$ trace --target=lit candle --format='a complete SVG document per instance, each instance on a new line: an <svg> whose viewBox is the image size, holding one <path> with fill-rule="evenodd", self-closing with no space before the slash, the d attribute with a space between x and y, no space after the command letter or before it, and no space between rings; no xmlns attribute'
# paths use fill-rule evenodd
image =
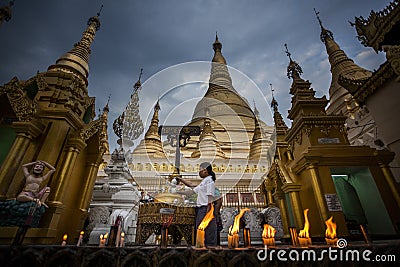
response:
<svg viewBox="0 0 400 267"><path fill-rule="evenodd" d="M229 233L228 236L228 248L235 248L239 247L239 235L236 233Z"/></svg>
<svg viewBox="0 0 400 267"><path fill-rule="evenodd" d="M103 234L101 234L100 237L99 247L104 247L104 241Z"/></svg>
<svg viewBox="0 0 400 267"><path fill-rule="evenodd" d="M273 246L275 245L275 241L274 237L276 233L276 229L270 225L268 224L264 224L264 229L262 235L263 244L266 246Z"/></svg>
<svg viewBox="0 0 400 267"><path fill-rule="evenodd" d="M120 245L120 247L124 247L124 237L125 235L123 231L121 234Z"/></svg>
<svg viewBox="0 0 400 267"><path fill-rule="evenodd" d="M309 235L309 230L310 226L308 218L308 213L309 209L305 209L307 210L304 210L304 219L305 217L304 229L299 231L298 238L298 242L300 246L307 246L312 245L312 241Z"/></svg>
<svg viewBox="0 0 400 267"><path fill-rule="evenodd" d="M336 246L337 244L338 239L336 235L336 230L337 226L335 222L333 222L333 215L331 218L326 221L325 222L325 223L327 227L325 234L325 239L327 244L331 246Z"/></svg>
<svg viewBox="0 0 400 267"><path fill-rule="evenodd" d="M68 236L66 235L68 234L64 234L63 236L63 240L61 244L61 246L66 246L66 241Z"/></svg>
<svg viewBox="0 0 400 267"><path fill-rule="evenodd" d="M108 237L108 233L107 233L104 235L103 243L104 243L103 245L104 247L107 242Z"/></svg>
<svg viewBox="0 0 400 267"><path fill-rule="evenodd" d="M205 231L201 229L197 229L196 242L196 248L201 248L205 247Z"/></svg>
<svg viewBox="0 0 400 267"><path fill-rule="evenodd" d="M84 231L81 231L78 239L77 246L80 246L82 243Z"/></svg>
<svg viewBox="0 0 400 267"><path fill-rule="evenodd" d="M243 231L244 247L251 247L251 242L250 229L248 228L244 228Z"/></svg>

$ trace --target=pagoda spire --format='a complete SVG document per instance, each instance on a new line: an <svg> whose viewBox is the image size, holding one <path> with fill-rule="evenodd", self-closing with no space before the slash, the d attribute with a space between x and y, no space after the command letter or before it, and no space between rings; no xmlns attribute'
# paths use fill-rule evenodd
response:
<svg viewBox="0 0 400 267"><path fill-rule="evenodd" d="M75 44L73 48L65 54L60 57L56 62L56 64L49 67L48 70L70 72L77 76L85 82L86 86L88 85L89 65L89 56L91 52L90 48L92 43L94 40L96 31L100 30L100 22L99 18L103 5L102 5L99 11L96 16L91 17L88 21L86 30L83 32L81 40Z"/></svg>
<svg viewBox="0 0 400 267"><path fill-rule="evenodd" d="M234 91L232 84L232 82L228 69L226 65L226 61L222 54L222 44L219 40L216 32L215 42L213 44L214 55L212 60L211 73L209 81L210 85L210 87L213 86L219 86Z"/></svg>
<svg viewBox="0 0 400 267"><path fill-rule="evenodd" d="M272 86L272 84L270 84L272 99L271 104L271 108L272 108L274 112L278 112L278 104L274 97L274 90Z"/></svg>
<svg viewBox="0 0 400 267"><path fill-rule="evenodd" d="M331 67L332 77L329 92L330 104L327 109L327 114L339 114L341 111L344 115L348 113L347 105L355 106L356 104L349 102L354 102L349 92L351 90L353 82L362 81L369 78L372 74L370 71L366 70L355 64L353 60L349 58L346 54L334 40L332 32L325 29L322 23L318 12L314 9L316 16L321 28L321 40L325 45Z"/></svg>
<svg viewBox="0 0 400 267"><path fill-rule="evenodd" d="M315 96L316 91L311 88L311 82L305 80L300 77L302 70L298 63L291 58L291 54L288 50L287 44L285 44L286 51L285 51L290 60L289 64L287 68L287 75L289 79L292 78L293 80L290 90L290 94L292 95L292 107L289 111L288 118L294 121L294 125L304 115L310 113L319 114L325 113L325 107L328 103L328 101L324 95L321 99L316 97Z"/></svg>
<svg viewBox="0 0 400 267"><path fill-rule="evenodd" d="M254 114L256 117L257 118L258 118L260 113L259 112L256 106L255 100L253 99L254 110Z"/></svg>
<svg viewBox="0 0 400 267"><path fill-rule="evenodd" d="M284 45L286 49L285 52L288 57L290 61L288 66L287 69L287 76L290 80L292 78L293 80L300 79L301 79L300 75L303 73L302 69L298 63L292 59L291 54L288 49L288 47L286 43Z"/></svg>
<svg viewBox="0 0 400 267"><path fill-rule="evenodd" d="M156 138L160 138L160 136L158 132L159 116L160 104L159 106L159 101L158 99L154 107L154 111L150 126L148 130L145 135L145 138L156 137Z"/></svg>
<svg viewBox="0 0 400 267"><path fill-rule="evenodd" d="M325 29L319 16L319 11L316 11L315 7L314 10L314 11L316 15L318 21L321 28L320 38L323 43L325 43L327 38L334 40L333 35L333 33L329 30Z"/></svg>
<svg viewBox="0 0 400 267"><path fill-rule="evenodd" d="M205 116L203 125L201 133L199 137L198 149L195 150L191 155L192 158L226 158L226 157L213 131L213 127L212 127L210 118L209 117L209 109L207 104L204 109Z"/></svg>
<svg viewBox="0 0 400 267"><path fill-rule="evenodd" d="M103 108L103 111L101 115L100 116L101 123L102 125L100 135L100 141L102 144L101 148L102 146L104 149L104 154L110 154L109 148L108 133L107 128L108 121L109 107L109 103L111 95L111 93L108 98L108 100L106 104Z"/></svg>
<svg viewBox="0 0 400 267"><path fill-rule="evenodd" d="M222 48L222 43L219 42L218 35L216 31L215 42L213 44L214 56L212 60L212 62L214 62L224 64L226 65L226 61L221 52Z"/></svg>
<svg viewBox="0 0 400 267"><path fill-rule="evenodd" d="M144 137L134 151L134 154L139 155L152 155L159 158L165 158L165 155L163 149L160 135L158 131L159 121L159 114L160 106L158 99L154 107L154 111L152 119L149 127Z"/></svg>
<svg viewBox="0 0 400 267"><path fill-rule="evenodd" d="M135 83L134 88L134 92L135 92L140 88L142 84L141 83L141 79L143 72L143 68L140 69L140 74L137 82Z"/></svg>
<svg viewBox="0 0 400 267"><path fill-rule="evenodd" d="M274 89L272 88L272 84L270 84L271 88L272 99L271 104L271 108L272 108L274 113L273 115L275 127L278 134L281 133L285 134L288 129L288 128L283 119L283 118L278 109L278 103L274 97Z"/></svg>

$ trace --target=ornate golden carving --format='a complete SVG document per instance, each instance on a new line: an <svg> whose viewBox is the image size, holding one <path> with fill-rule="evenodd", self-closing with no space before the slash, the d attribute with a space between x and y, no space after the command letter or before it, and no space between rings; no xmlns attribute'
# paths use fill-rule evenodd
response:
<svg viewBox="0 0 400 267"><path fill-rule="evenodd" d="M364 103L365 99L384 84L387 81L392 78L395 74L394 70L389 62L385 62L379 69L378 71L374 73L370 79L369 79L356 90L350 92L354 97L356 101L360 104Z"/></svg>
<svg viewBox="0 0 400 267"><path fill-rule="evenodd" d="M11 81L3 86L0 86L0 95L6 94L15 113L19 121L31 121L36 113L36 103L27 97L23 90L21 84L24 83L19 81L15 76Z"/></svg>
<svg viewBox="0 0 400 267"><path fill-rule="evenodd" d="M400 19L400 0L393 0L386 8L379 12L371 11L369 17L366 19L361 16L356 18L354 23L350 22L351 25L355 27L358 34L358 38L364 46L368 46L372 47L376 51L381 50L380 44L384 41L385 36L393 27Z"/></svg>
<svg viewBox="0 0 400 267"><path fill-rule="evenodd" d="M393 46L385 45L387 46L383 46L383 49L386 53L386 57L392 67L394 71L398 76L396 80L398 82L400 82L400 45Z"/></svg>

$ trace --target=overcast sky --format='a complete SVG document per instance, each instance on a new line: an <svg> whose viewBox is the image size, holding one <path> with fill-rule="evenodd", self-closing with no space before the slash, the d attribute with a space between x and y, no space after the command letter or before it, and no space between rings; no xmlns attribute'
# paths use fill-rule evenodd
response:
<svg viewBox="0 0 400 267"><path fill-rule="evenodd" d="M178 76L175 65L195 61L210 61L213 56L212 46L216 30L223 47L222 52L233 72L237 71L250 79L261 91L268 104L272 98L269 84L273 84L280 111L285 119L290 103L289 89L291 82L286 76L287 59L283 45L287 43L293 59L299 63L303 70L303 78L310 81L318 96L327 95L330 82L330 67L325 48L319 37L320 28L312 8L317 9L325 27L333 32L335 40L354 62L369 70L377 69L384 60L384 54L377 54L370 48L365 48L357 39L355 30L347 21L354 21L355 16L368 16L371 9L379 11L388 4L389 0L302 0L253 0L200 0L196 1L174 0L155 1L145 0L68 0L17 0L14 5L12 19L0 26L0 84L5 84L14 76L26 81L39 71L43 72L63 54L68 51L80 40L88 19L96 14L101 4L105 4L100 16L101 26L91 47L89 83L89 95L96 97L96 109L102 108L111 94L109 127L110 145L112 149L116 147L112 124L113 120L121 114L127 104L134 84L138 79L140 68L144 69L142 82L158 76L160 71L169 68L166 73L171 80ZM139 96L142 116L144 123L156 98L160 96L161 112L161 124L166 124L166 118L174 118L167 123L184 123L190 120L196 101L185 101L189 99L198 99L206 92L209 69L201 68L199 75L190 73L193 83L184 87L178 84L172 94L165 93L170 89L160 85L159 92L153 92L149 98L143 88ZM253 105L253 98L264 121L270 122L270 111L260 96L244 89L242 82L233 78L234 87ZM180 106L173 117L170 111L178 102L190 103ZM0 0L0 6L6 5L9 1Z"/></svg>

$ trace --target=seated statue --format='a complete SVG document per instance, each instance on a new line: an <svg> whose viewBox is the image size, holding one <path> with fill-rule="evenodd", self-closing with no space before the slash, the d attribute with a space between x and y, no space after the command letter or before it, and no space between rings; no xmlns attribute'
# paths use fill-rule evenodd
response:
<svg viewBox="0 0 400 267"><path fill-rule="evenodd" d="M24 175L26 179L25 186L23 190L19 193L16 199L21 202L35 201L40 207L42 203L45 206L44 202L48 196L50 192L50 188L46 186L40 189L41 184L50 177L51 174L55 172L55 168L47 162L43 161L35 161L37 162L32 162L22 165ZM46 166L50 170L44 175L42 175ZM32 173L29 172L29 167L32 166Z"/></svg>

